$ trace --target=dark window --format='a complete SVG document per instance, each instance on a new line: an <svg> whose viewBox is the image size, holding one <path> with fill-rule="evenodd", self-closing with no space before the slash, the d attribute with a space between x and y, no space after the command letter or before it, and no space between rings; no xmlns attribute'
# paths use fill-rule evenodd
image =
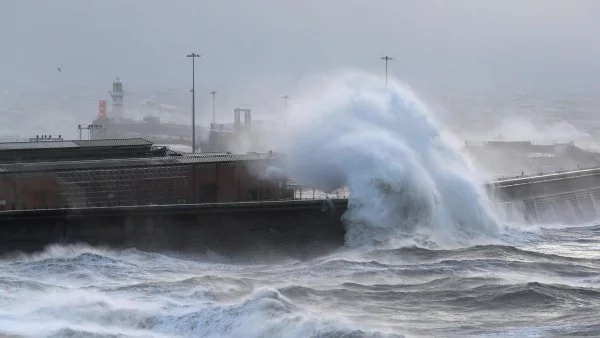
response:
<svg viewBox="0 0 600 338"><path fill-rule="evenodd" d="M206 202L208 203L217 201L217 185L215 184L203 184L205 185L200 185L198 191L199 202Z"/></svg>
<svg viewBox="0 0 600 338"><path fill-rule="evenodd" d="M258 198L258 189L256 188L249 188L251 189L247 189L247 200L257 200Z"/></svg>

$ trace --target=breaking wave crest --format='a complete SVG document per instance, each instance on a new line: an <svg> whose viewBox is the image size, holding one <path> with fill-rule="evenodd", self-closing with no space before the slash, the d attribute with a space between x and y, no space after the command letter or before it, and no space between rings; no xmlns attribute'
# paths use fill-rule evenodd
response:
<svg viewBox="0 0 600 338"><path fill-rule="evenodd" d="M444 134L433 118L430 109L407 88L396 81L391 81L388 88L381 78L358 72L349 72L324 81L296 100L290 114L292 127L285 150L288 155L288 171L299 183L330 191L346 186L350 191L349 207L343 219L346 226L346 244L351 247L371 246L375 244L436 245L463 245L477 238L489 237L498 231L498 221L475 173L460 153L449 135Z"/></svg>
<svg viewBox="0 0 600 338"><path fill-rule="evenodd" d="M513 336L547 336L592 335L598 332L597 314L600 309L600 261L595 249L600 244L598 226L542 230L524 246L496 245L480 245L454 249L431 249L420 247L387 248L381 246L367 250L344 250L308 261L277 264L232 264L133 250L108 250L81 245L53 245L41 253L0 258L0 336L19 337L188 337L383 338L444 336L449 337Z"/></svg>
<svg viewBox="0 0 600 338"><path fill-rule="evenodd" d="M52 246L40 254L0 260L0 285L4 291L0 293L0 337L3 333L24 337L280 337L309 337L313 338L350 337L397 338L403 336L364 329L334 314L328 316L286 297L274 286L258 286L259 280L234 275L240 267L176 259L168 256L141 252L136 250L108 251L82 246ZM34 280L43 275L43 283Z"/></svg>

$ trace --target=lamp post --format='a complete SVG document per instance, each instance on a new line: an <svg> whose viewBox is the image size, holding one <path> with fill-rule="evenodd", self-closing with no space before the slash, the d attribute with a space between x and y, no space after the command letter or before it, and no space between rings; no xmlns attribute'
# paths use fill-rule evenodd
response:
<svg viewBox="0 0 600 338"><path fill-rule="evenodd" d="M192 53L187 55L187 57L192 58L192 91L191 89L192 95L192 153L196 153L196 147L195 124L195 58L200 57L202 56L196 53Z"/></svg>
<svg viewBox="0 0 600 338"><path fill-rule="evenodd" d="M216 121L215 104L215 95L218 93L214 90L209 93L212 95L212 123L215 123Z"/></svg>
<svg viewBox="0 0 600 338"><path fill-rule="evenodd" d="M287 95L282 96L282 99L283 97L285 103L284 108L284 128L287 129L287 116L288 102L289 96Z"/></svg>
<svg viewBox="0 0 600 338"><path fill-rule="evenodd" d="M394 59L388 56L385 56L380 58L385 61L385 72L386 88L388 84L388 62Z"/></svg>

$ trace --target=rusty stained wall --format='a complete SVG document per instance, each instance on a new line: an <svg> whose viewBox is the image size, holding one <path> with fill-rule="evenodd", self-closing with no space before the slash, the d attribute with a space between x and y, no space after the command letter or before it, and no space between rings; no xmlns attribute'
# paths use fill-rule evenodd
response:
<svg viewBox="0 0 600 338"><path fill-rule="evenodd" d="M259 176L259 170L265 169L268 164L267 161L259 163L255 161L251 164L247 162L213 163L209 164L201 164L193 165L188 172L188 200L198 203L209 202L234 202L258 200L269 200L280 199L284 197L286 182L282 179L268 179Z"/></svg>
<svg viewBox="0 0 600 338"><path fill-rule="evenodd" d="M55 208L64 206L64 200L59 196L55 174L51 173L34 173L25 175L0 175L0 210L7 210Z"/></svg>
<svg viewBox="0 0 600 338"><path fill-rule="evenodd" d="M184 194L186 203L231 202L266 200L275 200L285 198L286 179L280 178L268 178L260 173L269 165L269 161L252 161L252 163L246 162L213 163L189 165L185 167L184 174L187 182ZM0 210L21 209L62 208L67 206L67 196L60 190L56 173L32 173L15 175L7 174L0 174ZM134 199L144 205L147 197L136 194Z"/></svg>

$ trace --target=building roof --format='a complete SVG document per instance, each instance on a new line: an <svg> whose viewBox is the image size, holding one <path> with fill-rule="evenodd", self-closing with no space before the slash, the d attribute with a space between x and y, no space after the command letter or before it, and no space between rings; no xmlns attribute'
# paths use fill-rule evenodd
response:
<svg viewBox="0 0 600 338"><path fill-rule="evenodd" d="M58 161L70 159L90 159L95 158L120 157L161 156L163 155L153 154L153 143L141 138L133 138L131 139L114 139L59 141L48 141L16 142L0 143L0 162L7 163L41 161Z"/></svg>
<svg viewBox="0 0 600 338"><path fill-rule="evenodd" d="M219 153L200 153L180 156L172 156L141 158L113 159L64 161L11 163L4 164L0 163L0 173L17 173L38 172L43 171L48 172L74 170L89 170L118 168L137 167L160 166L203 164L221 163L242 162L271 159L276 160L281 159L283 155L276 153L253 153L241 154Z"/></svg>
<svg viewBox="0 0 600 338"><path fill-rule="evenodd" d="M151 146L153 143L142 138L132 138L130 139L105 139L93 140L51 141L25 142L8 142L0 143L0 151L23 150L57 149L74 148L87 148L110 147L130 147Z"/></svg>
<svg viewBox="0 0 600 338"><path fill-rule="evenodd" d="M37 149L41 149L74 148L79 148L79 145L72 141L41 141L39 142L12 142L0 143L0 151L22 150Z"/></svg>
<svg viewBox="0 0 600 338"><path fill-rule="evenodd" d="M133 138L129 139L109 139L87 140L79 140L71 141L80 147L114 147L147 146L151 146L153 143L149 141L142 138Z"/></svg>
<svg viewBox="0 0 600 338"><path fill-rule="evenodd" d="M121 147L134 146L151 146L153 143L142 138L132 138L130 139L111 139L89 140L56 141L23 142L8 142L0 143L0 151L7 150L17 150L40 149L73 148L88 147L113 147L117 146Z"/></svg>

